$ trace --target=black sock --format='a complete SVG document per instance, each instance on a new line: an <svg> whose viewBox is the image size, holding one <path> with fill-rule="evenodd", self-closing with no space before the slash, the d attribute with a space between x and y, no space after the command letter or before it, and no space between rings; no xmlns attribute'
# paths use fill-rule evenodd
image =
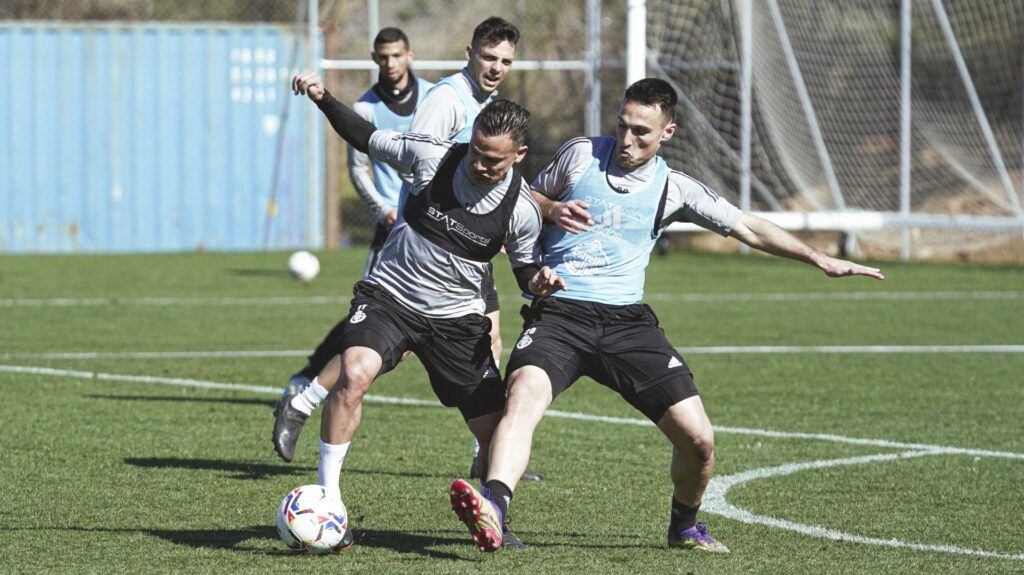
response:
<svg viewBox="0 0 1024 575"><path fill-rule="evenodd" d="M497 505L502 515L504 525L508 525L508 508L513 494L510 488L502 482L497 480L490 480L485 483L485 487L487 491L487 497Z"/></svg>
<svg viewBox="0 0 1024 575"><path fill-rule="evenodd" d="M693 527L696 523L696 518L700 505L694 506L689 506L679 502L673 498L672 503L670 525L670 529L675 532L681 531Z"/></svg>

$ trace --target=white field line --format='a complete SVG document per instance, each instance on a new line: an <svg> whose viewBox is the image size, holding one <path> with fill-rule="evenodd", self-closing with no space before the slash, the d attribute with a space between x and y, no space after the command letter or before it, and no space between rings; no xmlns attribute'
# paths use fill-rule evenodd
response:
<svg viewBox="0 0 1024 575"><path fill-rule="evenodd" d="M845 345L823 346L721 346L699 347L676 347L677 351L683 354L768 354L821 353L880 354L955 353L1024 353L1024 345L1014 344L1004 345L863 345L859 346Z"/></svg>
<svg viewBox="0 0 1024 575"><path fill-rule="evenodd" d="M946 545L921 544L894 539L883 539L851 534L818 526L800 524L781 519L755 514L728 503L725 496L731 487L754 480L786 475L808 470L897 460L901 458L937 455L967 455L1024 460L1024 453L994 451L847 437L829 434L810 434L721 426L715 426L715 432L782 438L809 439L857 445L866 445L909 450L901 453L892 453L799 463L750 470L735 474L713 478L707 489L702 507L706 511L743 522L784 529L814 537L899 548L1001 559L1024 560L1024 554L1012 554ZM100 380L148 383L279 395L282 389L276 387L225 383L190 379L147 376L133 376L85 371L65 370L42 367L0 365L0 372ZM654 426L649 420L604 416L549 410L547 416L594 422L646 426ZM416 406L441 407L436 401L384 396L365 395L367 402Z"/></svg>
<svg viewBox="0 0 1024 575"><path fill-rule="evenodd" d="M802 439L855 445L919 451L941 451L949 454L1024 460L1024 453L994 451L917 443L897 442L882 439L856 438L837 435L779 431L715 425L715 432L786 439ZM158 384L220 390L245 391L279 396L284 387L226 383L192 379L137 375L126 375L77 370L58 369L45 367L6 365L0 364L0 373L12 373L71 378ZM548 409L546 416L557 418L624 425L653 426L651 420L635 418L624 418ZM442 407L438 401L367 394L364 398L366 402L429 407Z"/></svg>
<svg viewBox="0 0 1024 575"><path fill-rule="evenodd" d="M237 297L169 297L86 298L26 298L0 299L0 307L62 307L127 305L140 306L188 306L279 305L349 304L352 296L267 296Z"/></svg>
<svg viewBox="0 0 1024 575"><path fill-rule="evenodd" d="M758 524L791 531L818 538L930 552L936 552L1001 559L1024 560L1024 553L1014 554L948 545L925 544L903 541L895 538L887 539L858 535L818 526L797 523L768 516L758 515L727 502L726 494L731 487L755 480L788 475L804 471L851 465L860 465L916 457L951 454L950 450L940 449L920 450L798 463L749 470L740 473L712 478L706 490L702 505L702 510L750 524Z"/></svg>
<svg viewBox="0 0 1024 575"><path fill-rule="evenodd" d="M731 346L677 347L676 350L685 355L758 354L830 353L871 354L957 353L1024 353L1024 345L1017 344L999 345L887 345L839 346ZM0 353L0 360L82 360L105 359L197 359L228 358L307 357L310 350L212 350L208 351L160 351L138 352L54 352L32 353ZM502 354L508 355L511 350L505 349Z"/></svg>
<svg viewBox="0 0 1024 575"><path fill-rule="evenodd" d="M754 292L732 293L689 293L647 292L645 301L700 302L794 302L823 301L953 301L976 300L1024 300L1024 291L861 291L857 292L784 292L768 293ZM65 307L126 305L143 306L180 306L285 305L348 305L351 296L241 296L219 297L166 297L82 298L0 298L0 307ZM518 294L506 294L506 298L517 298Z"/></svg>
<svg viewBox="0 0 1024 575"><path fill-rule="evenodd" d="M307 357L311 350L217 350L215 351L161 351L139 352L55 352L33 353L6 353L0 354L0 358L5 359L79 360L106 359L196 359L231 358L288 357Z"/></svg>
<svg viewBox="0 0 1024 575"><path fill-rule="evenodd" d="M796 292L762 293L751 292L745 293L672 293L658 292L645 294L645 300L650 301L715 302L746 301L769 302L845 301L938 301L985 300L1013 300L1024 299L1024 291L908 291L904 292L882 291L863 291L859 292Z"/></svg>

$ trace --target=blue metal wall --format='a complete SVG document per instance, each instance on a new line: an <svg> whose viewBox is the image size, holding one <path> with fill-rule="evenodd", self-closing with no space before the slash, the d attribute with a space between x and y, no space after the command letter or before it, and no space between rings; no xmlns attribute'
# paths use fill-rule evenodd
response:
<svg viewBox="0 0 1024 575"><path fill-rule="evenodd" d="M0 252L73 252L225 250L319 246L322 242L321 174L310 174L310 157L322 151L323 122L307 122L313 106L288 90L294 39L291 29L271 26L126 24L122 25L71 25L37 22L0 24ZM277 191L271 186L280 129L284 134ZM276 195L276 210L267 200Z"/></svg>

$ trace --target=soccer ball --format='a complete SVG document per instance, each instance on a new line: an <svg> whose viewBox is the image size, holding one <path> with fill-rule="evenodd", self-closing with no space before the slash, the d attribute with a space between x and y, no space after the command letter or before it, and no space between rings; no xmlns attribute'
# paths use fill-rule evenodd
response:
<svg viewBox="0 0 1024 575"><path fill-rule="evenodd" d="M316 278L320 270L320 265L318 260L314 254L304 250L295 252L291 255L288 261L288 267L291 274L297 279L304 282L309 282Z"/></svg>
<svg viewBox="0 0 1024 575"><path fill-rule="evenodd" d="M316 554L331 552L343 539L349 527L347 510L341 500L328 496L324 487L319 485L305 485L294 489L285 496L278 508L276 523L278 533L284 543L293 550Z"/></svg>

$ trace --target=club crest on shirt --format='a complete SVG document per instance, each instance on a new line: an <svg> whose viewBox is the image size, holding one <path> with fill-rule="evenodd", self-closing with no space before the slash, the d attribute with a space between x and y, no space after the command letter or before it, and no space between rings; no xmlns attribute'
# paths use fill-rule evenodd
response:
<svg viewBox="0 0 1024 575"><path fill-rule="evenodd" d="M609 265L609 259L603 248L601 240L594 240L592 241L575 245L564 258L564 263L568 270L575 275L583 276L594 275L599 269Z"/></svg>
<svg viewBox="0 0 1024 575"><path fill-rule="evenodd" d="M351 316L349 322L353 324L359 323L366 319L366 315L363 310L368 304L360 304L357 309Z"/></svg>
<svg viewBox="0 0 1024 575"><path fill-rule="evenodd" d="M536 332L537 328L533 327L535 328L530 328L523 332L523 333L516 345L516 349L522 349L530 345L533 341L531 334Z"/></svg>

